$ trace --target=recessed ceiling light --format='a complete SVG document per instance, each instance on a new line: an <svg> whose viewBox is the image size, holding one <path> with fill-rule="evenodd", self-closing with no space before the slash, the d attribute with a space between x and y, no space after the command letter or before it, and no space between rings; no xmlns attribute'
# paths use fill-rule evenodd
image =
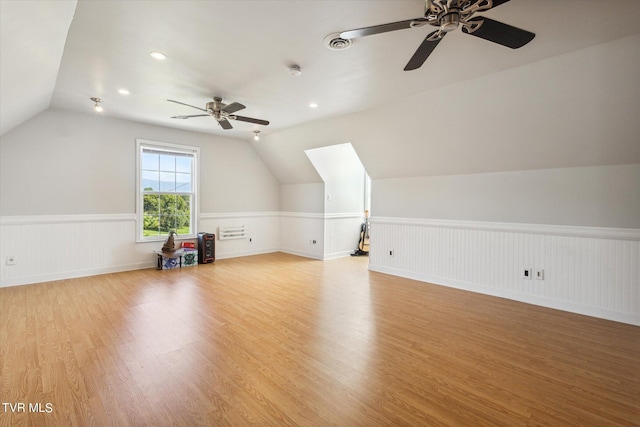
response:
<svg viewBox="0 0 640 427"><path fill-rule="evenodd" d="M119 89L118 92L119 93L122 95L128 95L130 94L129 90L122 88L123 89Z"/></svg>
<svg viewBox="0 0 640 427"><path fill-rule="evenodd" d="M309 104L309 107L312 108L317 108L318 106L318 104L314 102L313 102Z"/></svg>
<svg viewBox="0 0 640 427"><path fill-rule="evenodd" d="M166 55L160 52L155 51L151 51L153 52L150 52L150 56L156 59L160 60L164 60L168 57Z"/></svg>

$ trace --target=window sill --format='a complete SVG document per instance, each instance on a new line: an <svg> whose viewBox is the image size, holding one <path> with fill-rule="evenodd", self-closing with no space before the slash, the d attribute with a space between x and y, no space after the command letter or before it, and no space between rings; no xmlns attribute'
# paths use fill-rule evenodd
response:
<svg viewBox="0 0 640 427"><path fill-rule="evenodd" d="M136 240L136 243L150 243L165 242L168 236L158 236L156 237L149 237L142 239L139 236ZM177 241L192 240L197 239L197 234L190 234L188 235L175 235L173 239Z"/></svg>

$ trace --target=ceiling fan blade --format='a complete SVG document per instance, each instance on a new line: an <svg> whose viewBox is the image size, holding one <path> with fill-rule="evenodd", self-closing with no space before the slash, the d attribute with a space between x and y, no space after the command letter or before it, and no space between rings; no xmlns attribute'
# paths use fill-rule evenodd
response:
<svg viewBox="0 0 640 427"><path fill-rule="evenodd" d="M511 26L507 24L487 18L476 17L469 20L471 22L480 22L481 24L475 31L469 32L466 27L461 28L463 32L513 49L519 48L530 42L535 36L535 34L525 30Z"/></svg>
<svg viewBox="0 0 640 427"><path fill-rule="evenodd" d="M233 116L229 116L230 119L251 123L262 125L269 125L269 121L247 117L234 115Z"/></svg>
<svg viewBox="0 0 640 427"><path fill-rule="evenodd" d="M208 117L212 115L210 114L201 114L199 115L187 115L177 116L173 116L170 118L179 119L186 119L194 117Z"/></svg>
<svg viewBox="0 0 640 427"><path fill-rule="evenodd" d="M510 1L511 0L492 0L492 7L490 8L494 8Z"/></svg>
<svg viewBox="0 0 640 427"><path fill-rule="evenodd" d="M188 104L173 100L168 99L167 101L175 103L182 105L188 106L192 108L195 108L202 111L207 112L208 112L208 110Z"/></svg>
<svg viewBox="0 0 640 427"><path fill-rule="evenodd" d="M345 31L339 34L340 38L347 39L353 39L371 35L405 29L412 28L414 23L426 22L425 18L417 18L415 19L402 21L391 23L368 27Z"/></svg>
<svg viewBox="0 0 640 427"><path fill-rule="evenodd" d="M234 102L230 104L221 109L224 111L230 114L243 109L247 107L239 103L235 102Z"/></svg>
<svg viewBox="0 0 640 427"><path fill-rule="evenodd" d="M439 43L444 37L444 34L440 39L433 41L429 40L431 36L438 32L436 31L429 34L424 40L407 64L404 69L404 71L409 71L414 70L420 68Z"/></svg>
<svg viewBox="0 0 640 427"><path fill-rule="evenodd" d="M218 122L224 130L232 129L233 127L229 121L225 119L222 119L218 121Z"/></svg>

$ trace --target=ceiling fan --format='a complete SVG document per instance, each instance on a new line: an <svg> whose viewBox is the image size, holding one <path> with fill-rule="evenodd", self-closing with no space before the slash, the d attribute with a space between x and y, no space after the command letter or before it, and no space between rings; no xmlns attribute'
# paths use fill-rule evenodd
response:
<svg viewBox="0 0 640 427"><path fill-rule="evenodd" d="M491 19L479 16L473 16L478 12L483 12L505 3L511 0L425 0L425 12L424 17L340 32L339 38L348 40L376 34L428 25L438 28L434 31L430 32L404 68L405 71L419 69L447 33L462 27L462 32L514 49L522 47L534 38L536 34Z"/></svg>
<svg viewBox="0 0 640 427"><path fill-rule="evenodd" d="M232 129L233 127L229 121L230 120L234 120L263 125L269 125L269 121L236 115L234 113L247 107L237 102L229 104L224 104L221 97L214 97L212 102L207 102L205 109L174 100L167 100L167 101L197 109L205 113L206 114L184 115L170 117L177 119L187 119L195 117L206 117L211 116L218 122L223 129Z"/></svg>

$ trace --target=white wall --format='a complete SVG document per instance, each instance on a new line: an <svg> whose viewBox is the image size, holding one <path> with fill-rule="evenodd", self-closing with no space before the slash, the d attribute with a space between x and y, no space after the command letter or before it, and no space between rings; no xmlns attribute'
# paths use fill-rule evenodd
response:
<svg viewBox="0 0 640 427"><path fill-rule="evenodd" d="M325 191L326 183L310 183L308 184L287 184L281 186L280 250L284 252L316 259L328 259L345 256L354 251L356 247L359 226L363 220L362 214L358 212L325 213L326 195Z"/></svg>
<svg viewBox="0 0 640 427"><path fill-rule="evenodd" d="M318 259L330 259L349 255L356 249L359 235L359 227L363 220L365 170L350 144L342 144L316 148L305 153L322 179L324 183L285 184L280 187L282 217L281 218L281 249L285 252Z"/></svg>
<svg viewBox="0 0 640 427"><path fill-rule="evenodd" d="M372 209L377 216L528 223L544 224L628 228L640 228L640 164L601 166L491 173L374 180L372 184L374 196Z"/></svg>
<svg viewBox="0 0 640 427"><path fill-rule="evenodd" d="M231 212L274 211L279 209L279 184L249 143L241 140L159 127L110 118L95 114L80 114L50 108L3 136L0 141L0 215L34 215L135 213L135 140L138 138L200 147L200 208L202 213Z"/></svg>
<svg viewBox="0 0 640 427"><path fill-rule="evenodd" d="M306 150L306 154L324 181L324 225L323 244L324 248L323 259L329 259L347 256L354 252L357 247L359 236L360 225L364 219L363 213L365 201L365 183L366 171L351 144L343 143Z"/></svg>
<svg viewBox="0 0 640 427"><path fill-rule="evenodd" d="M324 193L325 183L318 183L286 184L280 186L280 208L281 212L280 227L280 247L283 252L316 259L323 259L324 255ZM316 172L316 178L320 179Z"/></svg>
<svg viewBox="0 0 640 427"><path fill-rule="evenodd" d="M316 213L319 214L324 213L324 191L325 184L321 182L319 183L287 184L280 186L280 210L286 212Z"/></svg>
<svg viewBox="0 0 640 427"><path fill-rule="evenodd" d="M305 152L325 183L324 206L324 212L328 214L338 214L364 211L364 193L365 169L350 143L343 143L306 150Z"/></svg>
<svg viewBox="0 0 640 427"><path fill-rule="evenodd" d="M274 251L279 249L279 184L250 144L246 141L152 126L90 114L80 114L50 108L0 138L0 278L3 286L154 266L152 250L160 247L162 243L135 243L135 170L135 140L139 138L200 147L200 220L198 230L217 233L217 226L247 224L251 239L217 242L218 258ZM6 256L15 256L18 264L9 266L5 263Z"/></svg>

